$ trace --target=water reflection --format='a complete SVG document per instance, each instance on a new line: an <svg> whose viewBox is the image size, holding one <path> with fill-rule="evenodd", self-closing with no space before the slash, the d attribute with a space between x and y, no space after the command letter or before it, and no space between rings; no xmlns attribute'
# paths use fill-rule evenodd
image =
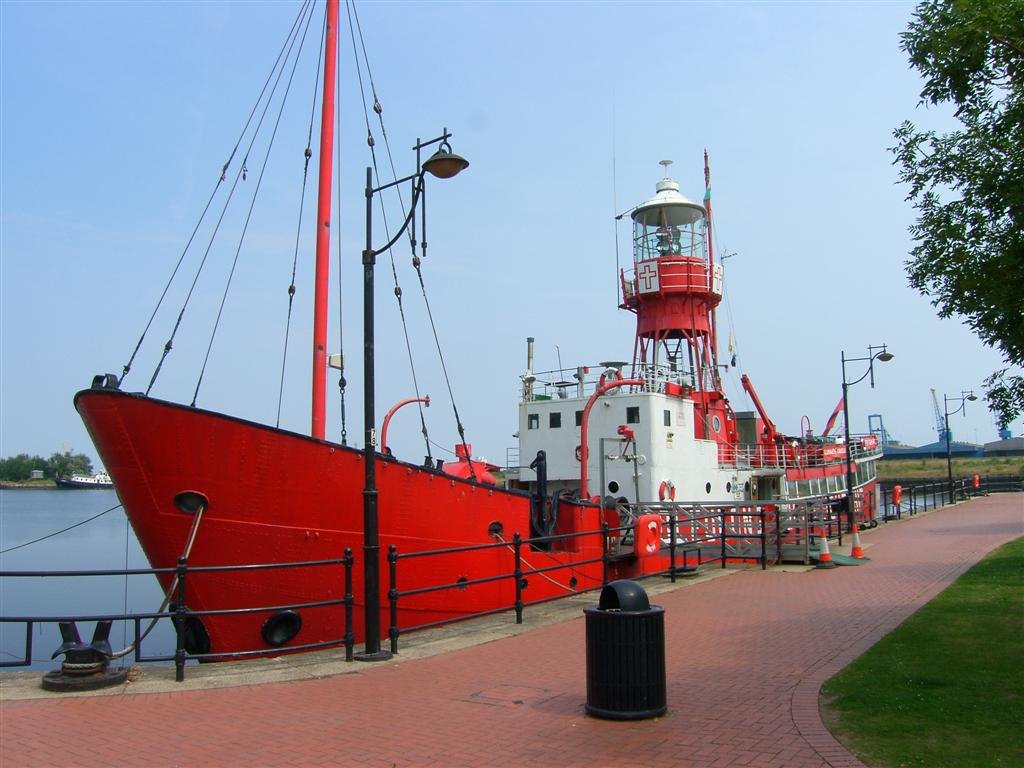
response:
<svg viewBox="0 0 1024 768"><path fill-rule="evenodd" d="M94 570L150 567L112 490L22 490L0 489L0 551L0 571L42 570ZM0 615L5 617L46 615L59 616L157 611L163 598L159 586L153 575L96 577L0 578ZM38 624L33 631L32 666L12 669L57 669L60 663L49 658L61 642L57 624ZM0 622L0 653L5 662L24 657L25 633L24 624ZM146 656L172 653L175 644L171 622L162 620L142 645ZM130 622L115 622L109 639L116 650L131 642L135 630ZM118 507L83 525L18 549L11 549L83 521L113 507ZM92 638L93 623L78 626L84 642ZM123 663L132 664L131 655Z"/></svg>

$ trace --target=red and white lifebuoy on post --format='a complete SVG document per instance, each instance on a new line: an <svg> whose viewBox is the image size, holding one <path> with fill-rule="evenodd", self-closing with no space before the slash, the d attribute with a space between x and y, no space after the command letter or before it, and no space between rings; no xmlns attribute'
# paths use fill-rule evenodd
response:
<svg viewBox="0 0 1024 768"><path fill-rule="evenodd" d="M661 544L662 518L656 514L639 515L634 534L634 549L637 556L644 557L652 555L659 551Z"/></svg>
<svg viewBox="0 0 1024 768"><path fill-rule="evenodd" d="M620 381L624 380L621 370L608 368L599 378L599 388L604 386L606 383L609 375L613 375L616 380Z"/></svg>
<svg viewBox="0 0 1024 768"><path fill-rule="evenodd" d="M674 484L671 479L666 479L661 482L658 493L659 500L663 502L668 501L674 501L676 497L676 489Z"/></svg>

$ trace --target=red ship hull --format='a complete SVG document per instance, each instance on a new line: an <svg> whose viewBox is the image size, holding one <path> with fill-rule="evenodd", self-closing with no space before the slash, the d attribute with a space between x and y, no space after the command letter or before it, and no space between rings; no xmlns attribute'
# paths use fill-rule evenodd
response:
<svg viewBox="0 0 1024 768"><path fill-rule="evenodd" d="M112 479L142 547L154 568L172 568L184 551L194 516L176 508L174 497L184 491L201 492L208 500L187 565L191 566L301 562L341 558L349 546L356 556L353 593L361 605L364 457L360 451L219 414L113 390L94 389L78 392L74 402ZM377 456L381 550L393 544L403 553L496 542L489 532L497 522L509 541L514 533L530 536L530 496L456 478L431 469ZM345 596L342 566L307 567L189 574L185 601L191 611L213 611L336 600ZM333 606L303 609L300 634L281 647L271 648L260 632L272 612L202 616L212 654L265 648L280 653L290 646L338 640L344 635L343 608ZM454 619L515 603L514 581L510 578L410 597L400 600L399 627ZM513 573L512 546L422 559L399 572L403 591ZM576 561L600 559L602 537L598 534L573 540L574 551L523 553L536 568L562 563L574 567L530 580L523 599L528 602L572 593L573 589L600 585L601 562L572 566ZM565 516L564 526L579 532L600 530L599 509L580 506L575 514ZM354 611L356 637L362 636L362 610ZM388 585L387 560L381 557L381 585ZM382 607L382 626L388 627L387 605ZM169 573L161 579L165 589L173 578Z"/></svg>

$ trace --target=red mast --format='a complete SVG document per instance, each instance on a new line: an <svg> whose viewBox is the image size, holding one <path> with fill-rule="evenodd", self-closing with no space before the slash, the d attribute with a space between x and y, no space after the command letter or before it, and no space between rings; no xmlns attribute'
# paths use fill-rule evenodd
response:
<svg viewBox="0 0 1024 768"><path fill-rule="evenodd" d="M337 46L338 0L327 0L320 147L314 298L313 350L312 363L312 404L311 437L325 439L326 407L328 291L332 170L333 158Z"/></svg>

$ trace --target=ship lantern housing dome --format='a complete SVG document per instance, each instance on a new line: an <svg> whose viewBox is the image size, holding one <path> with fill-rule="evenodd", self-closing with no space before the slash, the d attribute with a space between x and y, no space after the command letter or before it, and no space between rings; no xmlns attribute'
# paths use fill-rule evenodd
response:
<svg viewBox="0 0 1024 768"><path fill-rule="evenodd" d="M656 183L656 195L637 207L631 215L634 225L634 257L637 262L669 256L680 256L705 258L705 208L701 205L689 200L680 193L678 182L667 176Z"/></svg>

